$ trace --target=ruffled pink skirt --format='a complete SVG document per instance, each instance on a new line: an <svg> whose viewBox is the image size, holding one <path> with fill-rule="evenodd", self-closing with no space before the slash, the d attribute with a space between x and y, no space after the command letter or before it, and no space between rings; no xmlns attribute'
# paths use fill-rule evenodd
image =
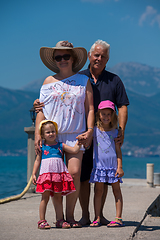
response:
<svg viewBox="0 0 160 240"><path fill-rule="evenodd" d="M37 180L37 185L36 192L39 193L43 193L46 191L50 191L50 195L53 196L55 192L56 193L61 193L63 197L64 196L76 191L73 181L73 179L69 173L67 168L62 159L48 159L42 160L40 174Z"/></svg>
<svg viewBox="0 0 160 240"><path fill-rule="evenodd" d="M63 197L64 196L67 195L75 191L76 191L73 181L73 180L70 174L62 173L59 174L55 173L47 173L49 174L44 174L40 176L39 177L37 181L37 185L36 192L39 193L43 193L46 191L50 191L50 195L53 196L54 196L54 193L61 193Z"/></svg>

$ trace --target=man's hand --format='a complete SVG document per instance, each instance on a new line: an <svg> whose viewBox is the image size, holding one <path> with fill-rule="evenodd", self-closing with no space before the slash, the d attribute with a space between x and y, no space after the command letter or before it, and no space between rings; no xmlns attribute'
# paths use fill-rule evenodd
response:
<svg viewBox="0 0 160 240"><path fill-rule="evenodd" d="M119 128L118 132L118 136L113 140L115 140L115 144L120 144L120 148L122 146L124 139L124 133L122 129L123 128Z"/></svg>
<svg viewBox="0 0 160 240"><path fill-rule="evenodd" d="M33 104L34 108L35 108L35 112L38 113L39 111L43 111L44 103L39 101L39 99L36 99Z"/></svg>

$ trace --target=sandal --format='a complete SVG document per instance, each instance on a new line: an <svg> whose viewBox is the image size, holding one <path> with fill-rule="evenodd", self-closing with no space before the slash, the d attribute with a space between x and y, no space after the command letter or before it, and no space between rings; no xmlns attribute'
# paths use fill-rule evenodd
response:
<svg viewBox="0 0 160 240"><path fill-rule="evenodd" d="M90 225L90 227L100 227L101 225L101 223L97 221L93 221Z"/></svg>
<svg viewBox="0 0 160 240"><path fill-rule="evenodd" d="M51 227L46 220L42 220L38 221L38 229L50 229Z"/></svg>
<svg viewBox="0 0 160 240"><path fill-rule="evenodd" d="M71 225L63 219L59 220L57 220L56 224L56 228L63 228L64 229L71 228Z"/></svg>
<svg viewBox="0 0 160 240"><path fill-rule="evenodd" d="M82 226L78 221L72 220L74 221L69 222L71 227L74 228L82 228Z"/></svg>
<svg viewBox="0 0 160 240"><path fill-rule="evenodd" d="M116 219L121 221L121 222L112 221L106 226L109 227L124 227L125 225L122 221L122 218L116 218Z"/></svg>

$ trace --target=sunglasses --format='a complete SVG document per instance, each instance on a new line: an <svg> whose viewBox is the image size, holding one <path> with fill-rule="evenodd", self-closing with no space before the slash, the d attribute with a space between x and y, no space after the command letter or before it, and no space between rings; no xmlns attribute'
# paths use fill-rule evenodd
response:
<svg viewBox="0 0 160 240"><path fill-rule="evenodd" d="M64 60L69 60L71 56L70 54L66 54L62 55L58 55L53 58L58 62L62 61L62 57Z"/></svg>

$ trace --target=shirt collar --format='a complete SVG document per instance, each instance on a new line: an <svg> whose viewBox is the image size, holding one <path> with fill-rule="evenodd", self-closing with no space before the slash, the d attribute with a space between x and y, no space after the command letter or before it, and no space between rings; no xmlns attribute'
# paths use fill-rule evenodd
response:
<svg viewBox="0 0 160 240"><path fill-rule="evenodd" d="M90 80L94 85L95 83L90 71L90 65L89 63L86 74L90 79ZM101 80L103 77L105 73L105 68L104 68L101 73L98 77L97 82Z"/></svg>

